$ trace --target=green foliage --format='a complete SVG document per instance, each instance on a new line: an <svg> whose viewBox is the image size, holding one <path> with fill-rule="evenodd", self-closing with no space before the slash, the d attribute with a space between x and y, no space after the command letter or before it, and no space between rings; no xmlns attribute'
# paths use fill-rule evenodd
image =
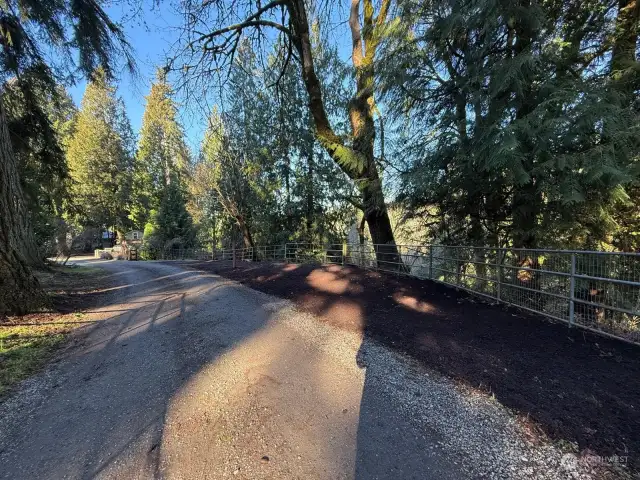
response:
<svg viewBox="0 0 640 480"><path fill-rule="evenodd" d="M150 221L145 227L144 233L144 237L151 247L168 249L177 247L188 248L194 246L195 236L195 232L191 216L186 208L185 194L175 176L164 189L164 193L157 214L152 214Z"/></svg>
<svg viewBox="0 0 640 480"><path fill-rule="evenodd" d="M188 174L190 159L189 152L184 140L183 130L177 118L177 108L172 96L172 91L162 70L158 70L156 82L152 85L145 108L136 157L133 190L134 202L130 217L134 224L141 227L146 223L149 210L159 208L166 187L170 178L174 177L179 182L185 182Z"/></svg>
<svg viewBox="0 0 640 480"><path fill-rule="evenodd" d="M397 22L390 29L381 76L384 80L386 98L407 142L397 153L412 160L411 172L404 176L403 197L413 209L430 206L438 208L429 220L437 222L431 237L444 242L525 246L563 246L597 248L614 241L621 224L616 218L628 200L625 190L638 176L638 116L627 89L621 89L607 63L616 57L616 15L618 2L572 1L521 4L496 0L453 0L437 3L408 0L401 3ZM633 70L638 68L633 59L625 81L633 81Z"/></svg>
<svg viewBox="0 0 640 480"><path fill-rule="evenodd" d="M74 133L69 142L67 153L67 157L72 183L70 188L73 205L69 215L79 226L107 228L114 226L121 230L129 228L130 223L127 217L129 207L133 169L132 150L133 135L121 101L115 95L115 87L107 81L103 73L97 72L93 81L88 84L77 119Z"/></svg>
<svg viewBox="0 0 640 480"><path fill-rule="evenodd" d="M381 42L375 62L376 84L384 86L382 95L369 105L376 124L375 164L388 193L393 189L399 193L392 205L394 221L417 241L416 232L424 230L423 240L478 245L640 249L640 170L638 158L638 97L640 76L637 59L638 9L623 8L629 2L560 0L548 2L511 2L504 0L448 0L441 2L402 0L395 5L394 20L376 28L376 40ZM266 244L287 241L339 241L360 218L362 183L350 181L338 165L366 165L360 153L354 155L352 126L346 114L353 103L352 71L321 34L323 19L314 20L311 30L315 71L320 79L325 110L335 135L324 137L315 131L301 68L281 37L260 53L251 39L240 36L223 92L219 96L196 160L192 164L172 87L161 69L148 95L135 157L132 132L109 75L110 56L127 48L118 31L92 2L49 2L14 2L25 19L5 13L0 19L0 34L7 42L0 58L5 78L20 73L7 84L3 98L31 216L40 243L47 243L62 215L82 227L144 228L147 243L160 248L198 243L225 246L243 236L246 244ZM54 49L66 49L71 36L78 40L78 65L93 76L79 113L52 79L73 72L68 62L47 66L32 42L34 32L47 32ZM390 175L400 170L399 181ZM106 61L106 69L93 69Z"/></svg>
<svg viewBox="0 0 640 480"><path fill-rule="evenodd" d="M150 210L148 214L149 221L145 224L143 232L143 237L150 240L155 237L157 230L157 210Z"/></svg>
<svg viewBox="0 0 640 480"><path fill-rule="evenodd" d="M187 209L187 182L189 178L190 162L189 152L184 140L183 130L177 118L177 109L171 89L162 70L159 70L149 93L145 109L133 174L132 207L128 216L135 226L144 228L145 244L152 249L160 249L176 247L192 247L195 240L195 231L191 215Z"/></svg>
<svg viewBox="0 0 640 480"><path fill-rule="evenodd" d="M90 75L100 66L110 77L116 59L123 58L130 69L134 67L128 44L119 26L112 22L101 6L102 2L90 0L51 0L41 1L19 0L3 0L0 12L0 75L4 77L3 82L26 71L36 69L40 70L40 76L52 83L54 76L74 76L78 73Z"/></svg>
<svg viewBox="0 0 640 480"><path fill-rule="evenodd" d="M23 73L19 79L15 79L7 84L2 100L4 104L13 151L17 158L20 178L37 244L41 246L42 255L49 255L53 250L56 233L62 218L64 205L68 198L68 170L64 153L65 145L72 131L76 110L71 100L62 87L58 87L52 90L46 82L42 82L38 71L28 71ZM25 82L30 84L28 88L24 86Z"/></svg>
<svg viewBox="0 0 640 480"><path fill-rule="evenodd" d="M3 238L12 240L3 250L4 261L18 272L17 260L22 256L33 265L40 263L38 259L50 254L54 229L58 238L64 239L66 228L61 228L61 206L65 198L67 169L62 158L62 145L68 132L70 103L61 92L58 82L73 82L80 75L91 75L99 65L108 77L115 66L116 57L122 55L129 67L133 69L129 47L119 26L112 22L102 7L102 3L91 0L4 0L0 9L0 80L2 84L3 104L9 111L12 149L3 149L3 155L17 155L17 163L6 158L0 159L6 169L0 187L0 215L6 218L20 218L3 227ZM27 198L23 200L23 187ZM23 250L16 254L13 249Z"/></svg>
<svg viewBox="0 0 640 480"><path fill-rule="evenodd" d="M252 241L259 245L293 240L306 241L321 241L330 236L345 236L350 221L355 217L354 208L343 200L355 191L345 176L317 142L313 133L313 124L307 104L307 96L300 79L299 66L290 63L285 70L279 53L281 47L277 46L266 68L260 68L249 46L245 43L239 48L237 63L232 69L228 80L223 113L213 112L202 145L200 155L191 175L190 190L194 196L190 208L201 232L201 237L218 244L223 240L238 238L237 227L241 231L246 226ZM343 84L348 72L334 50L324 48L317 38L318 70L325 73L329 112L338 118L344 117L347 92ZM335 121L339 129L346 130L347 122ZM245 243L251 242L244 232Z"/></svg>
<svg viewBox="0 0 640 480"><path fill-rule="evenodd" d="M227 129L221 117L214 111L209 121L209 126L203 141L200 158L194 169L193 182L194 188L201 191L209 201L201 203L201 209L200 218L210 218L216 216L229 218L248 234L244 240L250 246L253 241L250 236L253 226L254 214L259 202L262 173L261 164L251 157L250 145L242 142L243 138L233 138ZM233 232L227 230L225 237L230 238L236 236Z"/></svg>

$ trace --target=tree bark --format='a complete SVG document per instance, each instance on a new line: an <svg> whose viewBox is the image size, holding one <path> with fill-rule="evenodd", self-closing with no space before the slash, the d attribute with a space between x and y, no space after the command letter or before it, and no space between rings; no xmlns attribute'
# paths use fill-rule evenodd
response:
<svg viewBox="0 0 640 480"><path fill-rule="evenodd" d="M524 158L523 168L530 175L527 182L514 188L514 193L512 205L513 216L512 220L513 226L513 245L518 248L535 248L537 244L537 236L538 218L542 208L542 201L541 194L538 190L537 181L533 174L535 163L534 143L528 135L523 134L519 140ZM525 85L520 95L516 95L516 120L523 120L535 110L533 84L535 78L524 78ZM513 49L514 56L521 55L531 48L537 32L532 29L527 20L520 19L515 26L516 39ZM529 9L531 5L530 0L525 0L520 3L523 8Z"/></svg>
<svg viewBox="0 0 640 480"><path fill-rule="evenodd" d="M237 216L236 220L241 231L245 248L251 248L255 250L255 244L250 230L243 216Z"/></svg>
<svg viewBox="0 0 640 480"><path fill-rule="evenodd" d="M370 0L364 0L364 29L360 30L359 10L360 0L352 0L350 23L353 45L353 62L355 67L357 91L349 106L349 112L353 141L350 147L333 130L325 110L320 82L315 71L308 21L304 0L292 0L288 5L294 37L294 43L301 60L303 81L309 97L309 108L314 121L318 141L347 176L353 180L363 199L364 213L373 242L376 246L376 258L380 267L400 270L404 269L397 247L383 195L382 186L374 156L375 130L374 117L375 104L373 95L374 91L374 64L375 54L378 43L374 33L374 26L384 24L390 0L383 0L378 17L373 19L373 7Z"/></svg>
<svg viewBox="0 0 640 480"><path fill-rule="evenodd" d="M307 160L306 195L306 235L309 242L313 244L314 237L313 232L314 210L314 161L313 146L312 144Z"/></svg>
<svg viewBox="0 0 640 480"><path fill-rule="evenodd" d="M243 237L245 248L250 249L251 255L251 260L258 260L258 252L256 248L255 249L255 244L250 230L247 224L243 221L240 225L241 230Z"/></svg>
<svg viewBox="0 0 640 480"><path fill-rule="evenodd" d="M247 219L249 215L241 212L246 212L246 210L242 209L238 204L224 197L221 191L217 191L218 197L223 207L229 216L235 220L242 235L243 241L245 248L252 249L252 254L253 258L256 258L256 253L255 245Z"/></svg>
<svg viewBox="0 0 640 480"><path fill-rule="evenodd" d="M0 314L22 314L46 305L46 297L33 273L30 268L30 264L37 263L40 259L27 257L24 252L33 252L33 247L35 243L30 227L16 162L11 143L3 105L0 98Z"/></svg>
<svg viewBox="0 0 640 480"><path fill-rule="evenodd" d="M637 71L634 67L636 63L636 46L638 38L638 25L640 21L640 1L634 0L619 0L618 5L618 11L616 19L616 28L611 58L610 70L614 80L614 86L620 92L621 96L620 100L623 106L627 105L630 101L634 91L638 86L638 75Z"/></svg>

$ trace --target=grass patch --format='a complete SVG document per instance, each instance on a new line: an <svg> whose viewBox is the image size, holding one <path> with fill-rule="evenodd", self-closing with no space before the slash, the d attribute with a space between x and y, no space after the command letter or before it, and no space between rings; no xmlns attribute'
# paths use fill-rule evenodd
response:
<svg viewBox="0 0 640 480"><path fill-rule="evenodd" d="M55 322L54 324L28 325L21 325L11 326L5 323L0 328L0 396L4 395L11 386L38 370L50 357L57 347L61 345L70 329Z"/></svg>
<svg viewBox="0 0 640 480"><path fill-rule="evenodd" d="M51 298L53 307L50 311L33 313L21 316L8 317L0 320L0 397L4 396L14 385L39 370L65 341L67 337L74 329L86 324L84 310L97 305L102 297L101 290L110 285L109 272L97 267L81 266L54 266L35 273L43 288Z"/></svg>

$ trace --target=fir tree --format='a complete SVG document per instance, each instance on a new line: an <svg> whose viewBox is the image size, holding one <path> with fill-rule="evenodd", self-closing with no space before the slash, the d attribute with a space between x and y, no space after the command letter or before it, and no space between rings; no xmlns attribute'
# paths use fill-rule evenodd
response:
<svg viewBox="0 0 640 480"><path fill-rule="evenodd" d="M7 114L7 119L14 153L17 159L21 182L31 223L39 250L35 255L47 255L52 253L58 228L63 222L63 209L68 197L68 171L64 149L72 130L76 111L75 106L63 87L59 86L53 92L49 91L48 86L39 84L38 75L27 72L19 79L15 79L7 84L2 98ZM30 88L32 96L30 100L25 97L24 90L19 84L24 82L32 82Z"/></svg>
<svg viewBox="0 0 640 480"><path fill-rule="evenodd" d="M115 227L121 231L129 226L127 218L131 190L132 168L131 140L133 136L121 101L116 96L114 86L108 82L102 72L98 72L93 81L89 83L85 92L77 119L74 133L70 140L67 153L69 168L72 181L71 190L75 220L80 226L106 228Z"/></svg>
<svg viewBox="0 0 640 480"><path fill-rule="evenodd" d="M261 7L261 2L248 2L239 22L228 22L236 14L234 5L221 2L184 2L188 12L182 73L195 84L201 86L222 69L233 67L238 48L243 39L253 43L256 53L268 57L271 51L265 51L260 32L262 28L273 27L278 42L284 47L278 50L283 59L282 67L286 68L291 61L299 61L301 80L307 93L309 113L313 119L315 137L336 165L350 178L361 197L356 203L365 217L373 242L384 246L376 249L378 261L388 266L393 265L402 270L404 266L398 252L384 196L383 183L376 153L376 117L379 113L375 97L377 81L376 72L379 48L389 19L390 1L384 0L375 9L372 3L352 1L348 23L352 40L352 61L355 92L349 102L342 107L348 112L350 136L345 138L338 133L337 122L328 115L327 102L317 70L317 58L312 39L311 11L305 2L273 2ZM208 33L202 33L196 23L198 18L210 18Z"/></svg>
<svg viewBox="0 0 640 480"><path fill-rule="evenodd" d="M155 81L152 85L150 93L146 98L147 103L145 108L135 164L134 187L133 197L135 201L131 214L131 218L134 224L140 227L147 223L148 213L151 209L159 209L162 198L171 178L183 185L187 178L190 163L189 152L184 140L184 133L177 117L177 107L172 95L172 91L163 70L158 70Z"/></svg>
<svg viewBox="0 0 640 480"><path fill-rule="evenodd" d="M77 72L91 74L99 64L110 73L113 58L124 52L131 67L128 46L120 29L115 25L97 2L82 0L78 1L58 0L31 2L7 0L0 11L0 73L3 86L12 77L20 78L26 71L37 72L42 84L47 85L50 92L55 90L54 74L73 76ZM0 313L21 312L45 303L45 297L30 269L31 265L42 265L42 256L34 254L37 250L19 175L19 170L7 126L4 102L0 103ZM27 82L20 85L24 97L30 101L34 96L31 88L36 82ZM56 53L62 61L55 65L48 63L43 55L44 51ZM77 65L73 60L77 53Z"/></svg>
<svg viewBox="0 0 640 480"><path fill-rule="evenodd" d="M153 219L152 226L148 227L144 232L151 233L151 244L155 243L165 248L173 248L177 247L188 248L194 246L195 234L192 218L186 208L185 192L182 189L174 174L168 181L168 185L163 190L163 197L160 203L159 210Z"/></svg>
<svg viewBox="0 0 640 480"><path fill-rule="evenodd" d="M405 176L405 197L413 208L438 205L439 239L448 242L524 247L572 245L593 248L615 227L611 207L625 201L624 186L633 181L638 117L629 100L628 80L617 82L606 66L609 58L614 72L637 70L635 53L629 54L630 36L637 40L638 15L629 17L629 10L617 9L624 21L615 21L616 2L505 2L497 0L452 0L439 4L402 1L400 20L386 49L384 70L387 98L398 120L406 119L406 135L410 140L398 154L414 159L412 172ZM625 39L619 50L625 61L616 61L616 41L622 35ZM619 102L622 89L628 101ZM626 33L615 33L620 24Z"/></svg>

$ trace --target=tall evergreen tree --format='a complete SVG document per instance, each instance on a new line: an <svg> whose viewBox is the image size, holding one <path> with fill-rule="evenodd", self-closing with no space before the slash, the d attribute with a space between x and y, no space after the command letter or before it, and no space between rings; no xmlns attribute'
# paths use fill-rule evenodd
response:
<svg viewBox="0 0 640 480"><path fill-rule="evenodd" d="M189 170L190 156L185 142L183 129L177 118L177 106L173 98L173 93L163 70L157 70L156 81L152 84L150 93L146 98L146 105L143 118L135 164L134 187L133 197L135 201L131 214L131 218L136 226L141 227L145 225L148 219L149 211L159 209L166 188L172 180L179 182L182 188Z"/></svg>
<svg viewBox="0 0 640 480"><path fill-rule="evenodd" d="M346 233L340 224L342 219L354 217L354 207L344 199L357 198L357 191L313 136L313 121L306 104L306 94L298 66L292 62L283 70L279 55L271 55L269 65L260 66L249 42L244 42L239 47L226 87L223 114L212 113L198 161L193 171L191 189L199 195L192 206L195 216L217 226L217 234L206 238L234 235L228 229L235 223L244 238L245 245L277 243L289 240L312 241L334 240L334 231L341 239ZM314 39L318 69L323 79L322 87L328 93L327 111L339 119L350 93L343 83L349 70L339 59L336 51L326 47L317 34ZM346 130L345 126L336 122L336 127Z"/></svg>
<svg viewBox="0 0 640 480"><path fill-rule="evenodd" d="M133 135L122 102L116 96L115 88L106 78L103 72L99 71L87 86L77 118L74 133L70 140L67 153L68 161L72 183L71 190L75 221L83 227L114 228L122 230L130 226L127 218L130 199L133 170L132 149Z"/></svg>
<svg viewBox="0 0 640 480"><path fill-rule="evenodd" d="M170 180L167 185L163 190L163 198L161 199L158 211L151 220L151 229L152 234L149 240L151 244L155 244L165 249L178 247L187 248L194 246L195 236L195 232L192 218L186 207L187 203L185 196L185 192L174 174L173 182ZM145 230L149 231L149 227Z"/></svg>
<svg viewBox="0 0 640 480"><path fill-rule="evenodd" d="M92 0L55 0L32 2L17 0L6 0L0 9L0 82L4 85L12 77L20 78L26 71L37 71L40 79L53 91L55 87L54 77L56 73L74 75L77 71L90 75L99 64L110 72L112 59L120 53L128 54L128 46L120 29L112 22L99 4ZM18 164L13 151L3 102L0 102L0 313L24 311L42 304L46 299L30 269L31 265L41 264L43 258L33 253L37 249L27 211L27 206L20 181ZM52 65L46 61L42 51L59 53L60 64ZM31 81L20 84L26 98L32 98ZM77 53L78 63L71 61Z"/></svg>
<svg viewBox="0 0 640 480"><path fill-rule="evenodd" d="M264 87L261 91L267 91L268 85L274 85L269 96L269 101L255 107L266 109L263 105L267 103L268 113L260 124L267 128L266 142L274 159L275 175L279 178L282 201L280 208L283 217L280 235L285 234L285 238L299 239L310 242L325 240L331 230L327 211L345 203L345 199L355 199L353 203L358 203L358 193L347 177L332 160L317 141L313 133L313 120L307 105L307 94L301 79L300 66L292 62L284 70L281 56L273 54L272 63L264 73ZM348 66L340 60L337 50L330 47L321 34L319 25L314 23L312 39L316 66L326 100L325 108L330 116L337 119L344 118L344 105L348 103L351 93L346 81L350 75ZM336 120L333 126L339 134L346 135L348 131L347 125ZM251 98L259 96L255 92Z"/></svg>
<svg viewBox="0 0 640 480"><path fill-rule="evenodd" d="M205 190L212 193L217 199L227 216L236 223L243 239L245 247L250 248L255 246L253 230L254 212L259 203L259 195L257 179L260 175L260 164L254 162L251 155L251 150L242 142L247 139L241 136L234 139L220 115L214 110L209 121L209 126L204 137L200 159L196 167L199 181Z"/></svg>
<svg viewBox="0 0 640 480"><path fill-rule="evenodd" d="M628 10L616 8L619 2L575 1L542 2L489 0L453 0L438 3L407 0L400 3L399 21L385 55L384 75L388 100L398 119L407 119L408 145L401 153L415 159L413 172L405 177L407 196L413 207L437 204L441 221L440 238L450 242L531 247L568 244L593 248L615 226L611 206L625 201L624 185L632 181L637 148L635 139L638 119L627 92L626 101L619 101L622 84L628 93L628 81L612 82L611 70L627 80L636 67L635 52L629 53L629 34L637 40L638 17L629 21ZM626 39L620 49L625 61L615 61L617 40L621 35ZM616 21L615 11L624 21Z"/></svg>
<svg viewBox="0 0 640 480"><path fill-rule="evenodd" d="M72 131L76 109L71 99L62 86L58 86L52 93L45 85L39 84L39 78L35 73L27 72L20 78L7 83L2 100L6 109L8 125L14 153L17 159L21 182L28 208L29 217L39 249L34 255L46 255L52 253L57 231L63 224L63 207L68 198L67 186L68 172L64 151L66 143ZM26 98L20 85L23 82L31 82L32 98Z"/></svg>
<svg viewBox="0 0 640 480"><path fill-rule="evenodd" d="M328 115L327 102L317 70L312 38L312 6L301 0L286 1L275 1L263 6L256 0L240 6L238 2L215 1L202 3L193 1L185 2L188 13L187 18L184 66L180 68L194 84L201 86L223 67L233 66L238 47L244 39L255 40L256 51L266 55L272 52L265 51L261 29L271 27L285 48L281 49L284 68L291 61L299 60L301 77L308 99L308 108L313 120L316 139L340 169L350 178L360 195L359 205L366 220L373 243L383 245L375 250L378 260L402 269L384 196L383 183L376 153L376 131L375 118L379 112L375 101L377 56L388 21L391 0L380 1L377 11L372 2L352 1L348 21L352 42L352 58L355 92L348 104L342 106L348 113L350 135L346 138L338 133L334 119ZM203 33L198 22L207 17L210 31ZM229 23L229 19L237 16L238 12L242 12L244 20Z"/></svg>

